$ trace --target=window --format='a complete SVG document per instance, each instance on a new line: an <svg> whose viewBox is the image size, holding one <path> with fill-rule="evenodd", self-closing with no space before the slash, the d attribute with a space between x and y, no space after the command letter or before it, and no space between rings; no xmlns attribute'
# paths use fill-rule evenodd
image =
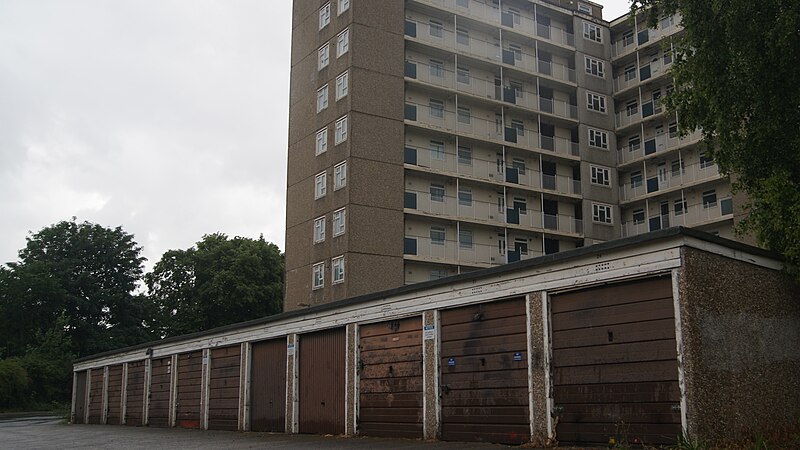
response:
<svg viewBox="0 0 800 450"><path fill-rule="evenodd" d="M326 171L316 175L315 178L315 199L323 198L326 194Z"/></svg>
<svg viewBox="0 0 800 450"><path fill-rule="evenodd" d="M602 43L602 31L601 27L595 24L588 22L583 22L583 34L584 38L600 43Z"/></svg>
<svg viewBox="0 0 800 450"><path fill-rule="evenodd" d="M592 206L593 217L593 221L597 223L608 224L613 224L612 213L612 206L608 205L593 203Z"/></svg>
<svg viewBox="0 0 800 450"><path fill-rule="evenodd" d="M442 202L444 201L445 189L443 185L435 184L431 184L429 189L430 197L431 201Z"/></svg>
<svg viewBox="0 0 800 450"><path fill-rule="evenodd" d="M438 279L446 278L448 275L447 271L443 269L434 269L429 272L429 280L440 280Z"/></svg>
<svg viewBox="0 0 800 450"><path fill-rule="evenodd" d="M325 222L326 220L324 216L314 220L314 244L319 243L325 241Z"/></svg>
<svg viewBox="0 0 800 450"><path fill-rule="evenodd" d="M340 189L346 186L347 180L347 162L343 162L338 164L334 168L334 190Z"/></svg>
<svg viewBox="0 0 800 450"><path fill-rule="evenodd" d="M461 28L457 28L456 31L456 40L457 44L468 46L470 45L470 40L469 31L466 29Z"/></svg>
<svg viewBox="0 0 800 450"><path fill-rule="evenodd" d="M434 20L429 20L429 34L434 37L441 38L443 37L443 25L441 22Z"/></svg>
<svg viewBox="0 0 800 450"><path fill-rule="evenodd" d="M318 289L324 287L324 268L325 270L324 262L313 265L312 270L312 289Z"/></svg>
<svg viewBox="0 0 800 450"><path fill-rule="evenodd" d="M524 159L520 158L513 158L512 161L512 168L513 168L517 170L519 175L525 175L526 168L526 164Z"/></svg>
<svg viewBox="0 0 800 450"><path fill-rule="evenodd" d="M327 139L328 133L327 126L316 133L316 138L315 155L319 155L323 153L327 150Z"/></svg>
<svg viewBox="0 0 800 450"><path fill-rule="evenodd" d="M472 165L472 150L470 147L458 145L458 163L466 165Z"/></svg>
<svg viewBox="0 0 800 450"><path fill-rule="evenodd" d="M638 101L635 99L631 100L629 100L626 104L626 116L629 117L638 113Z"/></svg>
<svg viewBox="0 0 800 450"><path fill-rule="evenodd" d="M348 94L348 83L349 79L348 70L337 76L336 83L336 99L337 101L344 97Z"/></svg>
<svg viewBox="0 0 800 450"><path fill-rule="evenodd" d="M331 7L330 3L326 3L319 11L319 29L321 30L330 23L330 11Z"/></svg>
<svg viewBox="0 0 800 450"><path fill-rule="evenodd" d="M444 142L440 141L430 141L429 146L430 156L431 160L436 160L443 161L445 158L444 146Z"/></svg>
<svg viewBox="0 0 800 450"><path fill-rule="evenodd" d="M633 30L629 30L625 32L624 32L622 36L622 43L623 47L626 47L633 44L634 42L634 34Z"/></svg>
<svg viewBox="0 0 800 450"><path fill-rule="evenodd" d="M459 230L459 247L466 249L473 249L473 232L470 230L465 230L461 229L463 230Z"/></svg>
<svg viewBox="0 0 800 450"><path fill-rule="evenodd" d="M628 138L628 147L630 152L632 152L636 151L640 149L640 136L638 135L634 135Z"/></svg>
<svg viewBox="0 0 800 450"><path fill-rule="evenodd" d="M595 93L591 92L587 92L587 108L591 110L603 113L607 112L606 111L606 97L602 95Z"/></svg>
<svg viewBox="0 0 800 450"><path fill-rule="evenodd" d="M337 15L340 15L349 9L350 5L350 0L338 0Z"/></svg>
<svg viewBox="0 0 800 450"><path fill-rule="evenodd" d="M329 62L329 49L330 47L328 43L327 43L318 49L318 71L328 66Z"/></svg>
<svg viewBox="0 0 800 450"><path fill-rule="evenodd" d="M337 58L343 55L348 52L349 46L349 29L346 29L340 33L337 38Z"/></svg>
<svg viewBox="0 0 800 450"><path fill-rule="evenodd" d="M443 62L431 59L429 62L429 68L431 77L438 77L440 78L444 76L444 66Z"/></svg>
<svg viewBox="0 0 800 450"><path fill-rule="evenodd" d="M339 236L345 233L345 224L346 212L344 208L333 212L332 217L332 232L334 237Z"/></svg>
<svg viewBox="0 0 800 450"><path fill-rule="evenodd" d="M319 89L317 93L317 113L318 113L327 108L328 104L328 88L327 84Z"/></svg>
<svg viewBox="0 0 800 450"><path fill-rule="evenodd" d="M675 216L683 215L687 210L688 206L686 201L683 197L682 199L678 199L674 201L674 212Z"/></svg>
<svg viewBox="0 0 800 450"><path fill-rule="evenodd" d="M523 215L527 214L527 202L526 198L522 197L514 197L513 199L513 203L514 209L518 210L519 214Z"/></svg>
<svg viewBox="0 0 800 450"><path fill-rule="evenodd" d="M340 283L344 281L345 273L344 256L340 256L332 259L331 264L331 270L332 284Z"/></svg>
<svg viewBox="0 0 800 450"><path fill-rule="evenodd" d="M608 150L608 133L604 131L590 128L588 129L589 137L589 146Z"/></svg>
<svg viewBox="0 0 800 450"><path fill-rule="evenodd" d="M458 109L457 119L459 123L466 124L470 124L471 122L471 113L470 108L466 107L459 106Z"/></svg>
<svg viewBox="0 0 800 450"><path fill-rule="evenodd" d="M519 45L511 43L510 45L509 43L509 50L513 53L515 61L521 61L522 59L522 49Z"/></svg>
<svg viewBox="0 0 800 450"><path fill-rule="evenodd" d="M512 119L511 122L511 128L515 129L518 136L524 136L525 134L525 130L524 123L522 120L516 119Z"/></svg>
<svg viewBox="0 0 800 450"><path fill-rule="evenodd" d="M713 161L706 152L701 152L699 156L700 164L700 168L702 169L707 168L715 163Z"/></svg>
<svg viewBox="0 0 800 450"><path fill-rule="evenodd" d="M603 167L591 165L593 166L590 166L591 182L593 184L604 186L610 186L610 169Z"/></svg>
<svg viewBox="0 0 800 450"><path fill-rule="evenodd" d="M661 29L665 29L673 25L674 25L674 16L670 15L661 19L659 23L659 26Z"/></svg>
<svg viewBox="0 0 800 450"><path fill-rule="evenodd" d="M509 83L510 87L514 90L515 96L518 100L519 99L523 98L524 91L523 87L523 83L516 81L510 80Z"/></svg>
<svg viewBox="0 0 800 450"><path fill-rule="evenodd" d="M679 176L684 173L685 173L685 168L684 161L681 159L677 160L675 160L671 162L671 172L672 176Z"/></svg>
<svg viewBox="0 0 800 450"><path fill-rule="evenodd" d="M444 102L440 100L433 99L429 99L429 115L434 118L444 118Z"/></svg>
<svg viewBox="0 0 800 450"><path fill-rule="evenodd" d="M521 15L519 10L512 8L508 8L508 12L512 17L513 23L519 25L521 22Z"/></svg>
<svg viewBox="0 0 800 450"><path fill-rule="evenodd" d="M468 68L462 67L458 67L457 70L457 79L458 83L469 85L470 83L470 69Z"/></svg>
<svg viewBox="0 0 800 450"><path fill-rule="evenodd" d="M592 7L588 5L579 2L577 8L579 12L591 15L592 13Z"/></svg>
<svg viewBox="0 0 800 450"><path fill-rule="evenodd" d="M637 75L636 67L633 65L629 65L631 66L627 66L624 70L624 81L627 82L636 79Z"/></svg>
<svg viewBox="0 0 800 450"><path fill-rule="evenodd" d="M335 124L335 146L343 142L347 139L348 126L348 122L347 115L338 119Z"/></svg>
<svg viewBox="0 0 800 450"><path fill-rule="evenodd" d="M674 122L669 123L668 128L669 137L670 139L674 138L679 137L679 135L678 126L676 121L672 121Z"/></svg>
<svg viewBox="0 0 800 450"><path fill-rule="evenodd" d="M631 188L634 188L639 187L642 185L643 179L641 171L635 171L630 174L630 182Z"/></svg>
<svg viewBox="0 0 800 450"><path fill-rule="evenodd" d="M636 225L643 224L645 220L645 216L644 211L643 209L638 209L633 211L633 224Z"/></svg>
<svg viewBox="0 0 800 450"><path fill-rule="evenodd" d="M445 239L445 227L434 226L430 228L430 234L431 244L438 245L444 245Z"/></svg>
<svg viewBox="0 0 800 450"><path fill-rule="evenodd" d="M587 56L585 58L585 65L586 73L592 75L602 78L604 77L604 62Z"/></svg>
<svg viewBox="0 0 800 450"><path fill-rule="evenodd" d="M717 199L715 190L709 190L711 191L706 191L702 193L702 198L703 208L706 209L716 206Z"/></svg>
<svg viewBox="0 0 800 450"><path fill-rule="evenodd" d="M672 50L667 50L664 52L663 59L663 63L665 66L671 64L673 61L673 54Z"/></svg>
<svg viewBox="0 0 800 450"><path fill-rule="evenodd" d="M456 0L456 4L458 7L469 8L469 0Z"/></svg>
<svg viewBox="0 0 800 450"><path fill-rule="evenodd" d="M460 186L458 190L458 204L462 206L472 206L472 190L468 187Z"/></svg>

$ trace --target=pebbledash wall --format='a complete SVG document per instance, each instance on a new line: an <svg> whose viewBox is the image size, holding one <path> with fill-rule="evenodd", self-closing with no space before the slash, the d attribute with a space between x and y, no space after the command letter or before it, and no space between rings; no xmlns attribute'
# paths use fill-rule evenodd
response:
<svg viewBox="0 0 800 450"><path fill-rule="evenodd" d="M765 251L689 229L674 228L480 271L110 352L75 361L71 422L378 436L511 443L533 442L538 445L607 443L612 436L619 442L672 443L682 431L710 442L736 441L797 424L800 414L800 289L781 273L781 261Z"/></svg>

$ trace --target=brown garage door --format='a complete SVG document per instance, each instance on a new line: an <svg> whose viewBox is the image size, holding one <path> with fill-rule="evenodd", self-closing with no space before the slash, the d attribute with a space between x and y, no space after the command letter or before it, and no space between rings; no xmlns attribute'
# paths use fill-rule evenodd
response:
<svg viewBox="0 0 800 450"><path fill-rule="evenodd" d="M680 403L673 301L670 278L662 278L607 286L553 296L551 301L554 401L559 417L556 438L563 444L605 444L612 436L618 442L657 444L673 443L681 431L680 414L672 408Z"/></svg>
<svg viewBox="0 0 800 450"><path fill-rule="evenodd" d="M148 425L156 427L169 427L171 375L172 371L171 362L171 357L165 357L151 360L151 373L150 396L148 420Z"/></svg>
<svg viewBox="0 0 800 450"><path fill-rule="evenodd" d="M251 430L265 432L285 432L286 394L286 364L287 358L286 349L287 343L285 338L253 343L251 354L251 373L250 398Z"/></svg>
<svg viewBox="0 0 800 450"><path fill-rule="evenodd" d="M187 428L200 428L200 422L201 391L202 371L202 351L196 351L179 355L177 369L178 373L176 403L176 422L177 426Z"/></svg>
<svg viewBox="0 0 800 450"><path fill-rule="evenodd" d="M209 414L208 419L209 429L237 431L238 427L238 420L241 346L239 345L229 347L214 349L210 351L211 361L210 383L209 394Z"/></svg>
<svg viewBox="0 0 800 450"><path fill-rule="evenodd" d="M108 390L107 423L118 425L121 423L121 404L122 382L122 365L109 366L108 383Z"/></svg>
<svg viewBox="0 0 800 450"><path fill-rule="evenodd" d="M299 357L299 433L340 435L344 433L345 361L345 328L334 329L300 336Z"/></svg>
<svg viewBox="0 0 800 450"><path fill-rule="evenodd" d="M104 372L102 367L91 370L90 394L89 413L88 423L93 424L98 424L102 423L103 390Z"/></svg>
<svg viewBox="0 0 800 450"><path fill-rule="evenodd" d="M422 345L421 317L414 317L401 320L366 325L359 327L359 361L360 389L358 421L360 435L411 438L421 438L423 434Z"/></svg>
<svg viewBox="0 0 800 450"><path fill-rule="evenodd" d="M144 387L145 378L144 375L145 362L142 361L128 363L128 374L126 388L126 398L125 421L126 425L138 426L142 425Z"/></svg>
<svg viewBox="0 0 800 450"><path fill-rule="evenodd" d="M530 440L527 357L527 323L524 298L502 301L441 311L442 435L444 440L496 442L500 443L519 444Z"/></svg>
<svg viewBox="0 0 800 450"><path fill-rule="evenodd" d="M87 371L77 372L76 391L75 398L75 409L74 407L75 414L74 423L79 424L83 424L85 420L86 404L87 400L86 396L87 394L86 385Z"/></svg>

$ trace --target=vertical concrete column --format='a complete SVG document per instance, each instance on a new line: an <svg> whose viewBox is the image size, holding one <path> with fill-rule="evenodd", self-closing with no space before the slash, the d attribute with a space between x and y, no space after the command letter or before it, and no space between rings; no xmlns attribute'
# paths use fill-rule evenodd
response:
<svg viewBox="0 0 800 450"><path fill-rule="evenodd" d="M206 348L202 352L201 387L201 415L200 420L201 429L208 430L209 402L210 372L210 349Z"/></svg>
<svg viewBox="0 0 800 450"><path fill-rule="evenodd" d="M178 388L178 374L179 370L178 363L179 359L177 354L173 354L171 357L170 366L171 373L170 374L170 395L169 404L168 427L174 427L176 423L177 396Z"/></svg>
<svg viewBox="0 0 800 450"><path fill-rule="evenodd" d="M346 328L345 375L345 435L350 436L354 436L357 432L358 390L358 328L357 324L348 324Z"/></svg>
<svg viewBox="0 0 800 450"><path fill-rule="evenodd" d="M150 394L151 383L152 373L152 358L148 357L145 361L144 376L143 403L142 425L149 425Z"/></svg>
<svg viewBox="0 0 800 450"><path fill-rule="evenodd" d="M548 350L545 346L545 312L542 301L542 293L538 292L526 296L527 329L528 345L528 378L531 442L540 447L546 446L549 438L548 427L549 410L547 404L547 394L549 390L546 373L549 369L545 363L545 354Z"/></svg>
<svg viewBox="0 0 800 450"><path fill-rule="evenodd" d="M440 333L439 335L440 324L439 311L425 311L423 315L423 410L423 433L424 439L439 439L441 426L441 413L439 387Z"/></svg>
<svg viewBox="0 0 800 450"><path fill-rule="evenodd" d="M103 372L103 386L101 418L101 424L107 424L108 410L108 391L109 371L109 367L104 365Z"/></svg>
<svg viewBox="0 0 800 450"><path fill-rule="evenodd" d="M297 334L291 334L287 336L287 374L286 378L287 382L286 415L286 420L285 429L287 433L299 433L298 412L298 372L297 355L299 348L299 340Z"/></svg>
<svg viewBox="0 0 800 450"><path fill-rule="evenodd" d="M122 372L120 408L120 424L124 425L126 422L127 395L128 368L128 363L123 363L122 368Z"/></svg>
<svg viewBox="0 0 800 450"><path fill-rule="evenodd" d="M248 342L241 343L240 360L240 375L239 398L238 427L238 431L249 431L250 427L250 381L251 351L252 345Z"/></svg>
<svg viewBox="0 0 800 450"><path fill-rule="evenodd" d="M678 379L681 396L680 405L682 430L685 435L689 435L687 409L685 365L683 334L683 325L681 313L681 295L680 287L684 268L673 269L671 275L674 308L675 326L675 332L677 349Z"/></svg>
<svg viewBox="0 0 800 450"><path fill-rule="evenodd" d="M543 446L553 446L556 442L556 425L553 421L552 408L553 410L553 397L551 375L551 368L552 352L550 324L550 298L548 293L543 291L539 293L540 297L539 308L532 304L532 311L538 312L541 318L541 338L540 342L543 368L540 371L542 375L542 384L536 389L534 398L537 404L541 402L544 406L543 414L544 428L540 426L536 428L544 431L546 438Z"/></svg>
<svg viewBox="0 0 800 450"><path fill-rule="evenodd" d="M73 371L72 395L70 417L70 423L75 424L75 415L77 395L78 376L76 371Z"/></svg>
<svg viewBox="0 0 800 450"><path fill-rule="evenodd" d="M86 372L86 388L85 386L86 391L84 409L84 424L89 424L89 414L90 416L89 406L91 402L91 375L92 369L87 369Z"/></svg>

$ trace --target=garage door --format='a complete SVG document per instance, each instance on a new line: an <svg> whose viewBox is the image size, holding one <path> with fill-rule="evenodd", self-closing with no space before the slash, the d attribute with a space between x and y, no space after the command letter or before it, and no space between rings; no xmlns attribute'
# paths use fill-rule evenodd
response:
<svg viewBox="0 0 800 450"><path fill-rule="evenodd" d="M148 425L156 427L169 427L171 376L171 357L152 359L151 364L151 373L150 396L148 420Z"/></svg>
<svg viewBox="0 0 800 450"><path fill-rule="evenodd" d="M200 428L201 385L202 377L202 351L194 351L196 352L185 353L178 356L178 365L177 369L178 373L176 399L176 425L180 427L189 428Z"/></svg>
<svg viewBox="0 0 800 450"><path fill-rule="evenodd" d="M528 396L527 345L527 324L524 298L441 311L441 348L442 436L443 440L466 441L480 441L517 444L530 441Z"/></svg>
<svg viewBox="0 0 800 450"><path fill-rule="evenodd" d="M359 435L411 438L423 438L422 342L421 317L415 317L406 319L359 326L359 365L360 387L358 425Z"/></svg>
<svg viewBox="0 0 800 450"><path fill-rule="evenodd" d="M340 435L344 433L344 423L345 409L344 405L345 377L345 328L341 328L314 333L306 334L300 337L299 356L299 433Z"/></svg>
<svg viewBox="0 0 800 450"><path fill-rule="evenodd" d="M626 283L556 295L551 298L551 312L553 357L552 362L555 411L559 413L556 438L563 444L607 444L612 437L618 442L653 444L672 444L681 431L680 412L673 408L680 404L674 314L671 283L669 277Z"/></svg>
<svg viewBox="0 0 800 450"><path fill-rule="evenodd" d="M125 421L125 425L139 426L142 424L144 387L144 374L145 362L142 361L128 363L128 375L126 387L126 398Z"/></svg>
<svg viewBox="0 0 800 450"><path fill-rule="evenodd" d="M285 432L286 402L286 366L287 356L286 352L287 342L285 337L268 341L253 343L251 353L251 374L250 397L251 430L265 432Z"/></svg>
<svg viewBox="0 0 800 450"><path fill-rule="evenodd" d="M88 423L93 424L98 424L102 423L103 390L104 372L103 368L99 368L91 370L89 415Z"/></svg>
<svg viewBox="0 0 800 450"><path fill-rule="evenodd" d="M119 425L121 422L121 404L122 382L122 365L109 366L108 381L108 405L107 422L108 424Z"/></svg>
<svg viewBox="0 0 800 450"><path fill-rule="evenodd" d="M85 421L86 406L87 398L86 399L87 391L86 387L87 371L81 371L77 373L75 400L75 406L74 410L75 412L74 423L79 424L83 424Z"/></svg>
<svg viewBox="0 0 800 450"><path fill-rule="evenodd" d="M209 397L209 410L208 423L209 429L237 431L238 426L239 391L240 373L240 362L241 349L240 345L222 348L212 349L210 353L211 362Z"/></svg>

